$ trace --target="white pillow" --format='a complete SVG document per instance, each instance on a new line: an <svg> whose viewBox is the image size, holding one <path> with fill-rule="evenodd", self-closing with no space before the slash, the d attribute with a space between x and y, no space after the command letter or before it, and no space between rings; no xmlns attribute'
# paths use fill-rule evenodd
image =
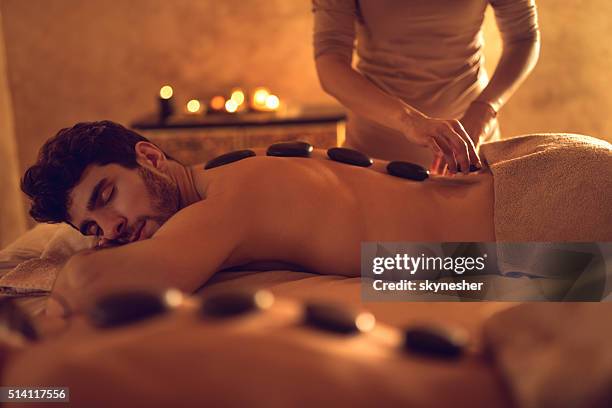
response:
<svg viewBox="0 0 612 408"><path fill-rule="evenodd" d="M73 228L66 224L46 225L41 224L32 229L6 248L0 252L0 293L17 296L38 295L50 291L60 268L67 259L80 250L92 247L95 243L95 237L85 237Z"/></svg>
<svg viewBox="0 0 612 408"><path fill-rule="evenodd" d="M40 258L49 241L57 232L61 228L61 224L38 224L6 247L0 251L0 276L15 267L20 263L33 258Z"/></svg>

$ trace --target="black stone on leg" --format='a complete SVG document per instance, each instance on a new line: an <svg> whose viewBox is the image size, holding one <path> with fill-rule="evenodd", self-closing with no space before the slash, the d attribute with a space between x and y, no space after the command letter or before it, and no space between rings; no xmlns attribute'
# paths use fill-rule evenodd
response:
<svg viewBox="0 0 612 408"><path fill-rule="evenodd" d="M412 353L428 357L446 359L455 359L461 357L464 353L467 346L467 335L462 331L457 330L453 331L437 327L415 327L406 330L404 338L404 348L408 351Z"/></svg>
<svg viewBox="0 0 612 408"><path fill-rule="evenodd" d="M200 309L202 314L208 317L217 318L225 318L247 313L263 310L268 308L273 304L274 298L272 294L265 290L259 290L257 291L242 291L220 292L206 296L202 301Z"/></svg>
<svg viewBox="0 0 612 408"><path fill-rule="evenodd" d="M371 159L364 154L356 150L345 148L339 147L335 147L327 150L327 154L330 159L336 161L352 165L363 167L370 167L373 163L372 159Z"/></svg>
<svg viewBox="0 0 612 408"><path fill-rule="evenodd" d="M256 156L255 152L251 150L245 149L247 150L240 150L227 153L219 156L207 162L204 168L206 169L210 169L242 160L247 158Z"/></svg>
<svg viewBox="0 0 612 408"><path fill-rule="evenodd" d="M386 169L388 173L394 176L411 180L418 181L422 181L428 178L429 174L427 170L421 166L413 163L401 161L392 161L387 165Z"/></svg>
<svg viewBox="0 0 612 408"><path fill-rule="evenodd" d="M283 142L274 144L270 146L267 150L267 156L284 157L310 157L310 153L313 151L313 147L310 143L296 141L298 142Z"/></svg>
<svg viewBox="0 0 612 408"><path fill-rule="evenodd" d="M99 299L89 311L89 317L93 325L100 328L110 328L117 327L133 323L166 313L170 308L166 302L163 294L157 294L144 291L130 291L107 295Z"/></svg>
<svg viewBox="0 0 612 408"><path fill-rule="evenodd" d="M356 321L357 314L350 310L335 304L321 303L310 303L305 305L304 312L304 323L309 326L325 331L348 335L355 334L359 332Z"/></svg>

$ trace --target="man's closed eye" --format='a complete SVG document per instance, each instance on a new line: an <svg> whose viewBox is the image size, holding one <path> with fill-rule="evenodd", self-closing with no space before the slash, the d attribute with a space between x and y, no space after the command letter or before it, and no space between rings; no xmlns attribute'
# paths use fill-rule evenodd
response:
<svg viewBox="0 0 612 408"><path fill-rule="evenodd" d="M103 192L102 197L102 205L104 206L110 203L110 202L114 197L116 189L114 186L110 188L108 188Z"/></svg>

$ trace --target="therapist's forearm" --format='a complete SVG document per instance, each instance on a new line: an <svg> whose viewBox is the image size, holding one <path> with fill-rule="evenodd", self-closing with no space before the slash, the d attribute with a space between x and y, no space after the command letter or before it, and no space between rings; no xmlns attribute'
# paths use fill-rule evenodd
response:
<svg viewBox="0 0 612 408"><path fill-rule="evenodd" d="M385 126L401 131L405 131L407 126L411 126L414 121L424 116L422 113L406 104L399 99L388 94L380 89L361 74L352 68L348 62L338 56L332 54L319 56L316 61L317 70L322 88L347 108L361 116Z"/></svg>
<svg viewBox="0 0 612 408"><path fill-rule="evenodd" d="M540 42L538 38L537 40L527 40L504 45L504 50L493 75L489 83L477 99L483 101L488 102L497 112L505 104L526 78L533 69L537 62L539 56L540 46Z"/></svg>

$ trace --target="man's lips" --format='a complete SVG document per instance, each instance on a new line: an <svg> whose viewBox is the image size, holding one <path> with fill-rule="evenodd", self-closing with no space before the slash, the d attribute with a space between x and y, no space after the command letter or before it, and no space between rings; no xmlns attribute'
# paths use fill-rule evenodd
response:
<svg viewBox="0 0 612 408"><path fill-rule="evenodd" d="M141 236L143 230L146 223L146 221L142 221L139 228L137 230L134 234L133 237L130 242L135 242L139 240Z"/></svg>

